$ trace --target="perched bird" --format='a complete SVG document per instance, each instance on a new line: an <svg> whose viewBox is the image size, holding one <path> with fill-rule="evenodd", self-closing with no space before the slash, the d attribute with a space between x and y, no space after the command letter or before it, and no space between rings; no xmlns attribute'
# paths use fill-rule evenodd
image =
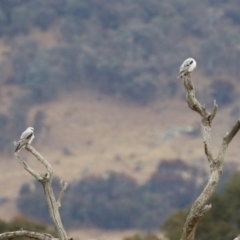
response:
<svg viewBox="0 0 240 240"><path fill-rule="evenodd" d="M34 128L32 127L28 127L21 135L20 140L17 142L15 152L16 152L23 148L24 146L24 149L27 144L31 144L31 143L34 138L35 137L33 132L34 130Z"/></svg>
<svg viewBox="0 0 240 240"><path fill-rule="evenodd" d="M192 58L187 58L182 64L179 68L180 68L179 72L177 76L177 78L181 78L185 76L186 74L191 72L195 69L197 65L196 61Z"/></svg>

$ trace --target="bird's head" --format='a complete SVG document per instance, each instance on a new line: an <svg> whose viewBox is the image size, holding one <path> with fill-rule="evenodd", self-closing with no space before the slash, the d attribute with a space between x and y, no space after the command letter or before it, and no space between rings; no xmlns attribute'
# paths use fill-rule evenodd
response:
<svg viewBox="0 0 240 240"><path fill-rule="evenodd" d="M32 127L28 127L28 131L29 130L33 132L34 130L34 128Z"/></svg>
<svg viewBox="0 0 240 240"><path fill-rule="evenodd" d="M190 72L194 70L196 68L197 64L195 60L196 59L190 58L188 59L189 67L188 71Z"/></svg>
<svg viewBox="0 0 240 240"><path fill-rule="evenodd" d="M192 58L188 58L189 64L191 65L195 62L197 62Z"/></svg>

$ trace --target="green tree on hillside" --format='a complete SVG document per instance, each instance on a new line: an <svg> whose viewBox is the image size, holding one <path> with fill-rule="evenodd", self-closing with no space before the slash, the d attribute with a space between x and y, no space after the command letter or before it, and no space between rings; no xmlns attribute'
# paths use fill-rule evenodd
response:
<svg viewBox="0 0 240 240"><path fill-rule="evenodd" d="M8 39L9 53L4 55L1 65L3 69L12 68L13 72L11 76L2 77L1 82L11 82L23 87L31 89L33 93L32 99L39 101L53 99L57 94L56 87L63 89L73 84L74 88L86 86L114 96L126 98L142 104L146 104L158 98L169 99L182 92L174 80L179 60L189 55L198 55L198 61L206 75L218 74L223 75L229 74L238 82L238 63L240 58L237 50L240 42L240 33L237 23L236 13L240 8L240 4L236 1L230 5L223 1L216 3L212 0L200 1L196 3L174 0L170 1L164 0L135 1L117 0L107 1L85 0L37 0L33 1L25 0L2 0L0 4L0 37ZM43 31L56 32L58 36L54 45L50 49L42 44L41 38L33 44L32 32L37 29ZM226 91L221 90L221 95L226 97L226 102L233 101L226 96ZM194 44L186 44L186 35L189 41L192 40ZM218 14L219 5L222 11L221 19ZM210 12L205 9L212 9Z"/></svg>
<svg viewBox="0 0 240 240"><path fill-rule="evenodd" d="M212 205L212 209L206 215L198 225L196 236L197 235L199 240L217 239L221 240L230 239L234 239L238 234L240 230L240 212L239 214L240 205L239 201L240 197L240 191L239 187L240 179L240 173L238 172L233 175L229 181L225 184L224 189L221 193L215 193L209 201ZM167 237L171 240L178 240L181 234L182 228L190 208L186 208L188 209L177 211L174 213L166 220L161 229L165 232Z"/></svg>
<svg viewBox="0 0 240 240"><path fill-rule="evenodd" d="M164 221L170 212L180 207L185 207L191 203L199 193L202 186L200 182L204 180L206 176L205 171L194 166L186 164L182 159L163 159L154 173L153 173L148 181L141 185L128 175L121 173L110 172L107 178L101 177L89 176L80 180L71 183L68 191L65 196L66 200L63 204L62 211L64 217L64 221L68 227L75 225L94 226L106 229L125 229L134 228L150 230L158 228L160 224ZM46 206L44 202L40 184L35 182L35 188L31 190L28 185L23 185L17 201L19 210L26 215L44 221L49 221L49 218ZM53 180L53 187L57 190L57 181Z"/></svg>

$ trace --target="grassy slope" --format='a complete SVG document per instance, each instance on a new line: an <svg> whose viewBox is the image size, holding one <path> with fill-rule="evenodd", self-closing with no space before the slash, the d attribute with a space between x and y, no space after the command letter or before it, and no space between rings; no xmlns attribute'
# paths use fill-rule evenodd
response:
<svg viewBox="0 0 240 240"><path fill-rule="evenodd" d="M198 116L188 109L184 101L175 100L163 102L158 101L146 107L142 107L95 93L82 90L70 94L65 92L58 100L38 106L32 109L29 119L29 125L31 125L31 119L36 111L43 110L46 115L46 129L39 134L33 144L52 164L56 175L70 181L91 174L105 174L110 170L127 173L136 178L141 182L145 181L154 170L161 158L181 158L190 162L197 159L197 163L206 166L202 147L201 138L192 138L186 135L178 136L165 141L161 140L161 136L167 129L175 127L182 128L198 124ZM22 183L32 181L32 177L23 170L13 157L6 156L0 163L1 177L0 192L13 199L17 197L18 191ZM218 137L223 135L233 123L232 119L228 118L231 107L218 112L225 117L222 121L218 115L213 130L214 146L220 145ZM9 203L0 206L0 217L7 220L19 213L11 200ZM238 145L238 135L230 148L227 156L229 160L235 160L239 157ZM43 172L35 160L27 155L28 161L33 167ZM109 238L121 239L123 235L116 233L109 233ZM95 230L87 230L80 233L89 236L94 236ZM63 154L63 148L68 148L70 155ZM73 234L80 234L78 231Z"/></svg>
<svg viewBox="0 0 240 240"><path fill-rule="evenodd" d="M41 109L45 114L45 128L36 137L33 144L51 163L55 171L55 175L70 181L92 174L104 175L110 170L127 173L139 180L139 182L144 182L155 169L161 159L181 158L187 161L206 166L201 138L192 138L183 134L164 141L162 137L168 129L177 128L184 129L189 126L199 125L199 118L196 114L189 110L184 100L178 98L166 101L157 101L147 106L141 106L82 89L75 92L66 92L61 94L57 100L34 107L30 112L28 125L32 125L34 114ZM24 182L32 182L32 177L24 171L12 156L2 155L0 163L1 178L0 185L0 191L3 195L11 198L10 202L0 206L0 218L9 219L18 213L13 201L17 197L19 189ZM237 102L227 108L220 110L213 126L213 138L215 149L220 145L219 137L223 136L236 121L229 114ZM1 87L1 97L3 101L1 111L7 111L12 96L20 93L19 89L13 86ZM54 43L55 33L50 34L37 31L32 36L42 40L42 44L51 47ZM238 148L239 136L237 136L227 154L228 160L237 160L240 154ZM197 90L208 86L210 79L203 78L201 74L197 69L194 80ZM27 155L28 162L35 168L44 172L35 160ZM0 53L4 52L9 47L3 43L0 43ZM181 81L176 79L179 83L179 87L183 88ZM90 230L86 236L92 236ZM109 238L113 239L112 234Z"/></svg>
<svg viewBox="0 0 240 240"><path fill-rule="evenodd" d="M173 128L184 129L190 126L195 126L199 124L199 117L187 108L185 101L174 100L162 102L158 101L148 106L144 107L111 98L112 97L102 96L96 93L83 90L70 93L63 93L58 100L34 107L30 113L29 120L29 125L33 125L31 120L37 111L42 110L45 114L45 127L36 137L33 144L50 162L54 167L56 175L64 178L69 181L91 174L104 174L111 170L130 174L141 182L145 181L154 170L160 159L182 158L190 162L193 159L199 159L204 158L202 147L201 138L193 138L184 134L177 136L173 136L168 140L163 140L162 138L166 131ZM15 161L13 157L5 156L3 161L0 162L2 171L1 178L1 186L5 181L9 184L14 185L10 179L17 178L17 183L18 187L24 181L29 181L31 178L21 168ZM218 112L224 115L224 119L216 118L213 135L214 145L220 145L218 137L224 135L234 121L228 117L232 106ZM236 139L232 145L228 155L231 160L237 159L238 154L237 143ZM12 187L3 195L16 196L17 192ZM31 162L32 166L37 166L35 162Z"/></svg>

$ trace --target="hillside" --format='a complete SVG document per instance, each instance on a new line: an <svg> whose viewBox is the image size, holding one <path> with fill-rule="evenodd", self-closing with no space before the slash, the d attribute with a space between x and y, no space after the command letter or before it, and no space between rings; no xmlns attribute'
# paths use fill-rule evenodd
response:
<svg viewBox="0 0 240 240"><path fill-rule="evenodd" d="M34 126L36 136L32 145L43 154L53 166L55 175L70 182L94 175L106 177L110 171L123 172L137 180L141 184L148 180L162 160L171 161L179 159L204 170L206 166L200 131L199 117L187 107L182 81L176 78L179 66L186 57L194 57L198 64L193 76L198 99L210 109L214 98L219 105L219 111L213 125L213 148L216 155L222 138L240 116L239 95L240 31L238 14L240 7L238 0L233 2L206 0L196 3L186 1L170 0L129 1L123 0L105 1L91 0L37 0L33 2L28 0L5 0L0 2L0 64L1 78L0 99L1 103L0 114L0 197L5 197L10 200L0 205L0 218L8 220L19 213L14 202L23 183L32 183L32 177L24 171L14 158L12 142L18 139L22 131L28 126ZM238 143L240 137L236 136L228 151L226 158L227 162L237 162L240 155ZM32 158L23 151L22 155L28 159L32 166L42 172L45 170Z"/></svg>
<svg viewBox="0 0 240 240"><path fill-rule="evenodd" d="M28 125L32 125L34 116L40 111L44 113L44 118L41 131L37 134L33 144L50 162L54 166L56 176L63 177L69 181L93 174L102 175L111 170L119 172L126 172L143 183L154 170L161 159L172 159L179 158L194 164L205 165L201 138L199 134L191 136L192 132L199 128L199 117L188 109L185 102L176 100L168 101L157 101L150 105L143 107L135 104L117 100L98 93L83 90L69 93L63 93L57 100L35 106L29 111ZM12 154L8 155L3 154L1 163L1 185L4 189L4 195L8 197L17 197L17 190L23 182L29 182L31 178L19 165L15 160ZM213 143L217 150L221 138L234 122L233 118L228 117L234 106L219 111L213 130ZM228 161L236 161L239 156L237 138L231 146L227 155ZM27 156L29 161L33 161L31 165L39 168L35 160Z"/></svg>

